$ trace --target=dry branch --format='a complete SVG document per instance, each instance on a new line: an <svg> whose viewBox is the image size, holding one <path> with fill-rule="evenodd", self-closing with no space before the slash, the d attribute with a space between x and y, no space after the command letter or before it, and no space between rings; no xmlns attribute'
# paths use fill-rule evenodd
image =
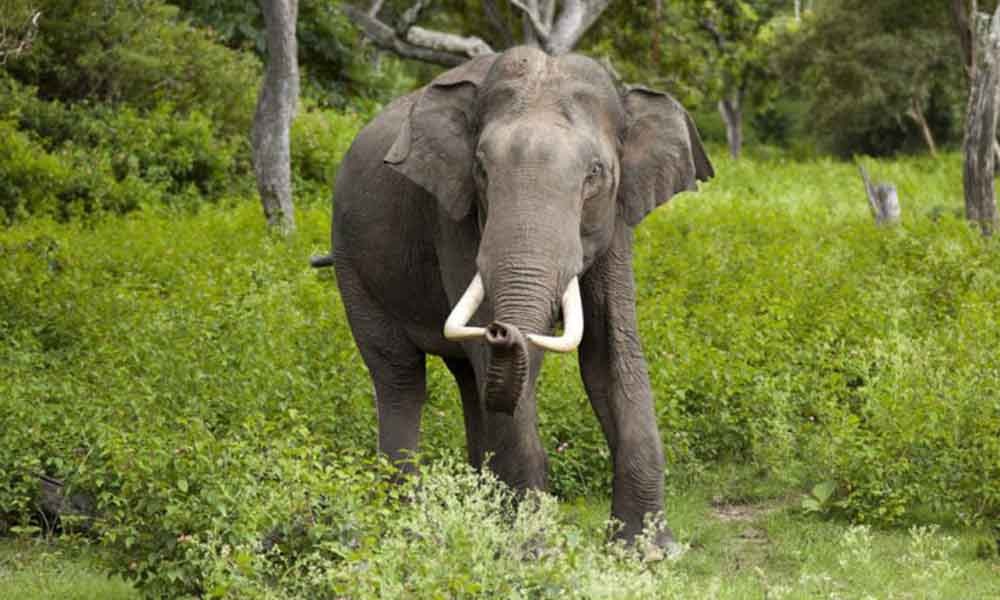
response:
<svg viewBox="0 0 1000 600"><path fill-rule="evenodd" d="M538 44L543 46L547 44L549 39L550 33L551 23L544 22L541 13L537 0L509 0L510 4L523 12L527 21L531 27L531 32Z"/></svg>
<svg viewBox="0 0 1000 600"><path fill-rule="evenodd" d="M447 66L455 66L471 58L494 52L493 48L478 36L466 36L421 28L415 25L428 0L418 0L405 13L395 28L377 19L377 1L367 12L345 3L341 7L345 14L365 36L381 48L395 53L399 56ZM524 43L540 47L551 55L569 53L610 4L611 0L565 0L559 4L562 8L556 16L556 0L508 0L510 5L522 13L525 20ZM486 18L507 45L514 41L495 0L485 0L483 6Z"/></svg>
<svg viewBox="0 0 1000 600"><path fill-rule="evenodd" d="M4 65L9 58L17 57L29 51L38 33L38 24L42 11L31 11L28 17L22 25L14 30L9 28L5 18L0 17L0 65Z"/></svg>
<svg viewBox="0 0 1000 600"><path fill-rule="evenodd" d="M555 22L545 48L550 54L557 55L563 54L571 51L586 32L596 21L609 5L612 0L567 0L562 3L563 8Z"/></svg>
<svg viewBox="0 0 1000 600"><path fill-rule="evenodd" d="M370 39L378 46L403 57L446 66L456 66L473 57L494 52L492 48L481 39L473 36L467 37L410 26L405 29L405 38L400 36L397 30L365 12L344 3L341 8L349 19Z"/></svg>

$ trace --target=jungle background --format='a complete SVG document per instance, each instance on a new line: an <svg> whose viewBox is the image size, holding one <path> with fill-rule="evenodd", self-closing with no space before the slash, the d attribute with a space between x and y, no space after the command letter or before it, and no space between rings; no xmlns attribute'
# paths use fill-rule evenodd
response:
<svg viewBox="0 0 1000 600"><path fill-rule="evenodd" d="M443 68L381 50L361 33L340 0L299 0L297 30L301 91L290 139L297 231L287 236L266 228L254 179L250 133L267 55L264 21L256 3L233 0L0 0L0 597L425 598L699 597L988 598L1000 596L1000 245L963 219L962 144L970 81L949 3L927 0L693 0L611 3L575 48L614 67L622 79L671 92L692 112L716 166L717 177L655 212L636 231L636 263L640 323L668 465L666 516L687 553L668 561L647 546L615 547L605 541L611 460L580 383L574 357L549 357L539 383L540 428L549 453L553 496L521 504L489 476L463 468L464 438L458 393L443 364L431 359L420 480L397 486L376 454L371 386L347 327L332 273L309 269L308 257L328 251L331 190L339 162L359 128L393 98L428 82ZM511 45L524 25L514 3L441 0L422 3L421 26L479 37L495 49ZM903 216L894 226L874 225L856 164L897 187ZM377 13L385 24L403 21L414 2L386 0Z"/></svg>

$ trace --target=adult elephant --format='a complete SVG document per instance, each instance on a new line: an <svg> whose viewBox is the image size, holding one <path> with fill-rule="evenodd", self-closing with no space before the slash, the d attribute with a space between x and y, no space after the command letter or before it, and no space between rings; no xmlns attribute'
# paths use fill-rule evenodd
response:
<svg viewBox="0 0 1000 600"><path fill-rule="evenodd" d="M445 73L424 88L395 101L360 132L343 161L336 186L331 255L313 260L315 266L333 265L352 331L375 385L380 450L407 468L406 458L418 448L421 409L425 401L425 354L441 355L461 390L469 458L478 469L488 455L490 469L515 489L547 487L547 458L537 431L535 383L545 351L570 352L579 347L579 362L586 390L610 448L614 467L612 515L624 524L616 535L630 540L642 530L645 515L663 511L664 463L648 376L637 330L632 262L632 228L656 206L714 174L691 118L671 96L641 88L619 89L603 66L578 54L553 57L532 48L515 48L502 54L480 57ZM671 543L669 530L658 533L660 545ZM552 335L561 317L563 333Z"/></svg>

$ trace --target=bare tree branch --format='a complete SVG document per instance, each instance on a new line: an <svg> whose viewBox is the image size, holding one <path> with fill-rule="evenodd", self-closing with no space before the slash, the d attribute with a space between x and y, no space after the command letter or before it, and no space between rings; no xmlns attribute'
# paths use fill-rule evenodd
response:
<svg viewBox="0 0 1000 600"><path fill-rule="evenodd" d="M401 15L400 19L395 28L396 32L399 36L405 37L407 32L416 22L419 18L421 13L430 0L417 0L414 4Z"/></svg>
<svg viewBox="0 0 1000 600"><path fill-rule="evenodd" d="M539 6L540 18L547 29L551 31L555 16L556 0L539 0Z"/></svg>
<svg viewBox="0 0 1000 600"><path fill-rule="evenodd" d="M31 9L25 23L12 31L8 29L8 25L5 19L0 20L0 65L4 65L9 58L18 56L30 50L38 31L38 22L43 12Z"/></svg>
<svg viewBox="0 0 1000 600"><path fill-rule="evenodd" d="M417 0L404 14L394 28L378 19L377 14L382 5L381 0L374 0L367 12L345 3L340 6L347 17L376 45L404 57L447 66L454 66L470 58L492 53L494 49L481 38L425 29L415 25L423 9L429 4L430 0ZM612 0L537 0L508 0L511 6L522 13L525 21L525 43L540 47L551 55L565 54L570 51L607 8ZM513 43L513 37L495 0L484 0L483 7L490 25L497 30L506 47ZM562 8L556 16L557 5Z"/></svg>
<svg viewBox="0 0 1000 600"><path fill-rule="evenodd" d="M478 37L466 37L409 26L406 31L406 38L401 37L395 29L372 17L366 12L344 3L341 7L347 17L370 39L378 46L403 57L446 66L456 66L473 57L494 52L492 48Z"/></svg>
<svg viewBox="0 0 1000 600"><path fill-rule="evenodd" d="M454 34L429 30L412 25L407 32L407 41L417 46L443 52L462 54L469 58L492 54L494 50L484 41L476 36L465 37Z"/></svg>
<svg viewBox="0 0 1000 600"><path fill-rule="evenodd" d="M509 0L510 4L524 13L524 17L531 28L530 32L533 34L534 41L543 46L547 44L550 36L550 26L543 22L538 0ZM526 31L526 39L528 36L529 31Z"/></svg>
<svg viewBox="0 0 1000 600"><path fill-rule="evenodd" d="M612 0L565 0L562 4L562 10L555 22L545 48L550 54L557 55L564 54L572 50L586 32L600 16L609 5Z"/></svg>

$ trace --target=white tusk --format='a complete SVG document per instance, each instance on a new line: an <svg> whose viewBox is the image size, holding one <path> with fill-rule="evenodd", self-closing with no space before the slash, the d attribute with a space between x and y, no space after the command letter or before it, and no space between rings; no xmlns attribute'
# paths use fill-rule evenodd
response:
<svg viewBox="0 0 1000 600"><path fill-rule="evenodd" d="M572 352L578 347L582 339L584 323L581 297L580 292L578 278L574 277L569 283L562 298L562 307L564 326L563 334L559 337L530 334L526 336L533 344L545 350L564 353Z"/></svg>
<svg viewBox="0 0 1000 600"><path fill-rule="evenodd" d="M486 336L486 328L466 326L478 309L484 299L485 293L481 275L477 272L469 286L457 303L446 321L443 332L445 338L451 341L461 341L481 338Z"/></svg>

